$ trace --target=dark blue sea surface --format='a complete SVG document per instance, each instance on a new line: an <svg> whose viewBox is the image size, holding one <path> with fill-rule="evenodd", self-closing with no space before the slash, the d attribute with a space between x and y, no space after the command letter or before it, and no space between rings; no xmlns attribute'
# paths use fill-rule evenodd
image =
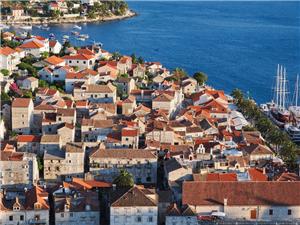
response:
<svg viewBox="0 0 300 225"><path fill-rule="evenodd" d="M236 87L248 92L259 102L269 101L272 96L271 91L276 70L277 64L282 64L286 66L288 77L290 81L290 91L292 92L296 74L300 72L300 2L258 2L228 2L224 1L212 2L203 2L199 1L191 2L140 2L129 2L129 6L140 15L136 17L120 21L101 23L83 24L81 33L89 34L91 38L104 44L104 49L130 55L132 52L148 61L159 61L169 68L182 67L190 74L200 70L208 74L210 84L217 88L223 89L228 93ZM52 32L59 38L71 32L73 25L66 24L52 26L48 32L34 27L33 32L45 35Z"/></svg>

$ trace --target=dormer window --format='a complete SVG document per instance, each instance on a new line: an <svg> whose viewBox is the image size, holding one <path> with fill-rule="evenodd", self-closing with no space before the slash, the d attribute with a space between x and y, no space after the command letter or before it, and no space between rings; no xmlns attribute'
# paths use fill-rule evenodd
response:
<svg viewBox="0 0 300 225"><path fill-rule="evenodd" d="M20 211L20 207L18 206L14 207L13 206L13 211Z"/></svg>
<svg viewBox="0 0 300 225"><path fill-rule="evenodd" d="M34 204L34 209L36 210L40 210L41 208L41 204L37 202L35 203Z"/></svg>
<svg viewBox="0 0 300 225"><path fill-rule="evenodd" d="M65 211L69 211L70 209L70 208L69 204L65 204Z"/></svg>

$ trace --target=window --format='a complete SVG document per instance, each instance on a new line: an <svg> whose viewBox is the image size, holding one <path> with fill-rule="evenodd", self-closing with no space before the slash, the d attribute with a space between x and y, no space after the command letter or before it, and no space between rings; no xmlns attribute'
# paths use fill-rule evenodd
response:
<svg viewBox="0 0 300 225"><path fill-rule="evenodd" d="M288 209L288 215L292 215L292 210L290 209Z"/></svg>
<svg viewBox="0 0 300 225"><path fill-rule="evenodd" d="M137 218L137 222L141 222L142 220L141 216L138 216Z"/></svg>
<svg viewBox="0 0 300 225"><path fill-rule="evenodd" d="M151 182L151 177L149 175L146 179L147 182Z"/></svg>
<svg viewBox="0 0 300 225"><path fill-rule="evenodd" d="M108 94L105 94L105 98L108 98Z"/></svg>
<svg viewBox="0 0 300 225"><path fill-rule="evenodd" d="M273 215L273 209L270 209L269 211L269 215Z"/></svg>
<svg viewBox="0 0 300 225"><path fill-rule="evenodd" d="M60 117L57 119L60 121L63 119Z"/></svg>
<svg viewBox="0 0 300 225"><path fill-rule="evenodd" d="M9 216L9 221L13 221L13 216L11 216L13 215Z"/></svg>
<svg viewBox="0 0 300 225"><path fill-rule="evenodd" d="M83 64L86 64L86 61L83 61Z"/></svg>
<svg viewBox="0 0 300 225"><path fill-rule="evenodd" d="M35 220L38 221L40 220L40 215L35 215Z"/></svg>
<svg viewBox="0 0 300 225"><path fill-rule="evenodd" d="M80 61L77 61L77 65L79 62Z"/></svg>
<svg viewBox="0 0 300 225"><path fill-rule="evenodd" d="M61 213L61 217L64 218L64 213Z"/></svg>
<svg viewBox="0 0 300 225"><path fill-rule="evenodd" d="M69 60L69 63L72 63L72 60Z"/></svg>
<svg viewBox="0 0 300 225"><path fill-rule="evenodd" d="M148 222L153 222L153 217L151 216L148 217Z"/></svg>
<svg viewBox="0 0 300 225"><path fill-rule="evenodd" d="M70 217L73 217L73 213L70 213Z"/></svg>
<svg viewBox="0 0 300 225"><path fill-rule="evenodd" d="M124 139L127 141L130 139L126 138Z"/></svg>

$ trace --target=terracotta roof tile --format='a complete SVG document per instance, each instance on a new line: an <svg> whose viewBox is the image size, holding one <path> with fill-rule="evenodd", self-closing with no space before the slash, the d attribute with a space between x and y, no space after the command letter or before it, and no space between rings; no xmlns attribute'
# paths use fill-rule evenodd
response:
<svg viewBox="0 0 300 225"><path fill-rule="evenodd" d="M183 189L182 200L183 204L187 204L196 206L207 205L223 205L225 197L228 201L227 204L232 205L285 205L283 206L292 205L296 206L300 204L300 196L298 192L300 188L300 182L254 182L250 181L244 182L239 181L237 182L213 182L192 181L192 182L183 182Z"/></svg>
<svg viewBox="0 0 300 225"><path fill-rule="evenodd" d="M61 58L54 55L50 57L49 57L46 59L45 60L46 62L52 65L56 65L60 64L64 62L64 59Z"/></svg>
<svg viewBox="0 0 300 225"><path fill-rule="evenodd" d="M34 48L32 49L40 48L44 47L44 44L39 41L34 39L34 40L26 42L27 43L24 43L20 46L18 47L27 49L30 48Z"/></svg>
<svg viewBox="0 0 300 225"><path fill-rule="evenodd" d="M15 50L9 47L3 47L1 48L0 49L0 55L4 55L7 56L12 54L16 52Z"/></svg>
<svg viewBox="0 0 300 225"><path fill-rule="evenodd" d="M41 138L40 136L34 135L18 135L17 138L17 142L40 142Z"/></svg>
<svg viewBox="0 0 300 225"><path fill-rule="evenodd" d="M29 107L29 106L32 101L30 98L15 98L12 103L12 107Z"/></svg>

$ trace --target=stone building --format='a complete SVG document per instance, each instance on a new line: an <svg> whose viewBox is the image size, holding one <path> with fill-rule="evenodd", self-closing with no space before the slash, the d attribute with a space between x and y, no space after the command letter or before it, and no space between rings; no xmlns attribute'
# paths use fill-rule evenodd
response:
<svg viewBox="0 0 300 225"><path fill-rule="evenodd" d="M89 162L90 172L98 175L104 179L108 181L112 181L119 173L120 169L123 168L133 175L135 183L156 183L157 175L157 158L151 151L147 150L120 149L119 149L98 149L89 154Z"/></svg>
<svg viewBox="0 0 300 225"><path fill-rule="evenodd" d="M33 120L33 115L34 107L32 99L28 98L17 98L13 100L12 105L12 117L11 115L12 121L12 130L20 134L30 134L30 130L32 126Z"/></svg>

